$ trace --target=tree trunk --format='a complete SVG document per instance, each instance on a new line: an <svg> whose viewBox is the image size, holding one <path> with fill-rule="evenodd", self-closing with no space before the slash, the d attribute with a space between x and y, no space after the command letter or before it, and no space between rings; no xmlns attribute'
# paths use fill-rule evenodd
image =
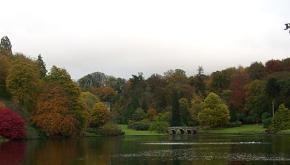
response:
<svg viewBox="0 0 290 165"><path fill-rule="evenodd" d="M272 103L272 116L274 117L275 112L275 108L274 105L275 107L274 102L275 100L273 98Z"/></svg>

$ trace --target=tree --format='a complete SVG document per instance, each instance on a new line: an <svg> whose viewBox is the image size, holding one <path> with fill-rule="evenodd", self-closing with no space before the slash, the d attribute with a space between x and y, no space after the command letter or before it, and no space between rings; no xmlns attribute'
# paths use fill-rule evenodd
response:
<svg viewBox="0 0 290 165"><path fill-rule="evenodd" d="M102 126L109 121L111 117L110 113L107 108L105 104L101 102L97 102L95 105L95 107L92 114L91 115L92 120L91 122L91 126L99 127Z"/></svg>
<svg viewBox="0 0 290 165"><path fill-rule="evenodd" d="M44 62L41 55L38 55L37 64L39 68L40 73L40 77L43 78L45 77L47 72L45 63Z"/></svg>
<svg viewBox="0 0 290 165"><path fill-rule="evenodd" d="M227 125L230 119L229 112L227 105L223 103L219 96L212 92L208 94L201 106L201 110L198 114L198 119L201 125L203 126L214 127L218 127Z"/></svg>
<svg viewBox="0 0 290 165"><path fill-rule="evenodd" d="M215 91L220 93L223 89L224 90L228 89L230 84L231 80L233 74L236 73L236 69L234 68L227 68L227 69L220 71L213 72L210 77L211 77L210 87Z"/></svg>
<svg viewBox="0 0 290 165"><path fill-rule="evenodd" d="M181 126L181 116L179 106L179 95L177 91L173 91L172 98L172 113L171 126Z"/></svg>
<svg viewBox="0 0 290 165"><path fill-rule="evenodd" d="M0 49L0 54L7 55L7 56L11 56L12 54L12 46L10 41L8 37L6 36L5 36L1 38Z"/></svg>
<svg viewBox="0 0 290 165"><path fill-rule="evenodd" d="M205 81L206 77L203 72L204 72L202 66L199 66L198 69L198 73L192 78L191 83L195 88L196 93L200 94L198 95L203 95L205 94L206 86Z"/></svg>
<svg viewBox="0 0 290 165"><path fill-rule="evenodd" d="M266 90L266 94L272 99L272 116L274 116L275 110L275 100L278 95L279 95L280 91L280 87L278 83L276 78L270 78L267 82L265 92Z"/></svg>
<svg viewBox="0 0 290 165"><path fill-rule="evenodd" d="M189 111L189 104L187 99L185 98L181 98L180 100L179 98L180 111L181 119L181 123L184 125L188 126L191 122L192 119Z"/></svg>
<svg viewBox="0 0 290 165"><path fill-rule="evenodd" d="M268 100L265 91L266 82L261 80L254 80L245 86L246 97L245 108L246 114L247 112L248 119L250 119L253 121L245 121L248 122L259 122L261 121L261 117L264 112L269 112L268 106L269 108Z"/></svg>
<svg viewBox="0 0 290 165"><path fill-rule="evenodd" d="M279 60L270 60L266 62L265 67L267 72L270 73L278 72L283 70L283 63Z"/></svg>
<svg viewBox="0 0 290 165"><path fill-rule="evenodd" d="M134 113L133 113L131 118L132 118L133 121L139 121L143 120L146 116L146 114L143 109L139 107L139 108L136 109Z"/></svg>
<svg viewBox="0 0 290 165"><path fill-rule="evenodd" d="M8 90L12 95L15 100L26 108L27 110L32 111L33 108L35 104L35 99L37 96L38 91L40 82L38 69L33 61L23 56L17 56L19 57L15 57L6 80L6 85Z"/></svg>
<svg viewBox="0 0 290 165"><path fill-rule="evenodd" d="M252 63L247 69L247 73L248 72L251 79L253 80L257 79L261 79L264 78L265 74L266 76L266 71L264 65L260 62L256 62Z"/></svg>
<svg viewBox="0 0 290 165"><path fill-rule="evenodd" d="M283 130L290 129L290 110L287 108L286 108L284 104L281 104L278 109L273 118L272 123L272 128L274 132L277 132Z"/></svg>
<svg viewBox="0 0 290 165"><path fill-rule="evenodd" d="M16 113L6 108L1 108L0 111L0 136L2 136L9 139L21 139L25 138L26 135L25 130L25 123L23 119Z"/></svg>
<svg viewBox="0 0 290 165"><path fill-rule="evenodd" d="M61 86L65 92L66 95L69 101L69 108L72 113L74 116L74 118L78 120L78 128L80 133L82 133L87 126L87 114L84 106L85 106L80 100L80 96L81 92L79 87L78 86L71 78L71 77L68 72L64 69L53 66L48 74L45 78L45 81L49 83L55 83Z"/></svg>
<svg viewBox="0 0 290 165"><path fill-rule="evenodd" d="M47 83L44 87L38 98L35 112L33 113L32 118L33 123L49 136L70 136L78 134L79 130L78 129L78 121L75 117L73 111L70 109L69 100L63 88L59 84L51 83Z"/></svg>
<svg viewBox="0 0 290 165"><path fill-rule="evenodd" d="M0 55L0 96L5 97L9 96L9 94L6 88L6 81L8 74L9 69L11 65L10 60L7 56L4 56Z"/></svg>
<svg viewBox="0 0 290 165"><path fill-rule="evenodd" d="M148 109L147 112L147 116L150 121L154 121L153 120L156 116L157 115L157 111L153 108L152 107Z"/></svg>
<svg viewBox="0 0 290 165"><path fill-rule="evenodd" d="M245 90L244 87L249 81L249 77L247 73L242 70L240 70L234 75L233 76L231 80L230 87L231 93L230 98L229 102L230 101L231 106L235 108L235 109L240 111L241 113L244 109L243 108L245 102L246 96Z"/></svg>

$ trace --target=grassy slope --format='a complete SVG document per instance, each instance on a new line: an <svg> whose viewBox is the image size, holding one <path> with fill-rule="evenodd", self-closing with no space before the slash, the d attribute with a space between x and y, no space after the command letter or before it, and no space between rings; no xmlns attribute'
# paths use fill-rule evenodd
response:
<svg viewBox="0 0 290 165"><path fill-rule="evenodd" d="M266 130L262 125L255 124L253 125L242 125L241 127L225 128L214 129L206 130L200 130L201 133L220 133L237 134L254 134L265 133L265 129Z"/></svg>
<svg viewBox="0 0 290 165"><path fill-rule="evenodd" d="M162 135L164 134L156 133L158 132L146 131L139 131L131 129L129 129L127 125L120 124L119 126L122 130L123 131L125 132L125 136L130 135Z"/></svg>

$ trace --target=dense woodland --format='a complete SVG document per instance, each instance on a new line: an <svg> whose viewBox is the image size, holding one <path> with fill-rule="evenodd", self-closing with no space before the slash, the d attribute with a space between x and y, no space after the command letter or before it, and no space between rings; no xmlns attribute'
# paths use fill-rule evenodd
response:
<svg viewBox="0 0 290 165"><path fill-rule="evenodd" d="M129 128L140 130L150 130L160 132L165 132L168 126L197 126L201 128L232 127L244 124L262 123L270 130L290 129L290 113L288 107L290 107L290 58L270 60L264 64L260 62L254 62L249 66L245 67L241 66L228 68L207 75L201 66L197 68L195 75L189 76L182 69L169 70L162 75L154 74L147 78L141 73L134 75L128 80L111 76L98 72L88 74L75 82L65 69L54 66L48 71L41 55L34 59L19 53L12 53L12 45L7 37L2 37L0 48L0 136L13 139L23 138L32 131L44 136L52 137L57 136L84 136L88 131L106 135L117 135L122 133L116 124L128 124Z"/></svg>

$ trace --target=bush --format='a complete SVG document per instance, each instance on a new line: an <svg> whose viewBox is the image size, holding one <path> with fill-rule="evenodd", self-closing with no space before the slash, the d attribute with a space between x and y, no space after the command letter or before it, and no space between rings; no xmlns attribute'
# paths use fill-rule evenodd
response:
<svg viewBox="0 0 290 165"><path fill-rule="evenodd" d="M16 113L10 110L11 109L3 108L5 109L0 109L0 136L2 136L9 139L21 139L25 138L26 135L25 130L25 123L23 119Z"/></svg>
<svg viewBox="0 0 290 165"><path fill-rule="evenodd" d="M94 108L92 113L91 116L91 123L90 125L94 127L98 127L102 126L106 123L111 119L111 115L109 110L107 109L106 105L102 102L98 102L95 104L95 108Z"/></svg>
<svg viewBox="0 0 290 165"><path fill-rule="evenodd" d="M148 130L150 126L150 123L148 121L142 120L144 121L130 122L129 123L128 128L136 130Z"/></svg>
<svg viewBox="0 0 290 165"><path fill-rule="evenodd" d="M265 128L269 128L272 122L272 118L270 117L271 118L267 118L262 120L263 126Z"/></svg>
<svg viewBox="0 0 290 165"><path fill-rule="evenodd" d="M132 118L133 121L139 121L143 120L146 116L146 114L142 108L137 108L134 113L133 113L131 118Z"/></svg>
<svg viewBox="0 0 290 165"><path fill-rule="evenodd" d="M118 125L112 123L108 123L98 129L97 132L99 134L105 136L117 136L124 135L124 132L122 132L121 128L118 127Z"/></svg>
<svg viewBox="0 0 290 165"><path fill-rule="evenodd" d="M262 121L264 129L265 128L269 128L271 124L272 120L271 114L267 112L264 112L261 116Z"/></svg>
<svg viewBox="0 0 290 165"><path fill-rule="evenodd" d="M149 130L151 131L155 131L159 133L163 133L167 132L169 125L169 123L164 121L158 121L158 120L154 122L153 121L152 125L151 125Z"/></svg>
<svg viewBox="0 0 290 165"><path fill-rule="evenodd" d="M239 127L243 124L242 123L241 121L235 121L230 123L229 122L228 127Z"/></svg>

